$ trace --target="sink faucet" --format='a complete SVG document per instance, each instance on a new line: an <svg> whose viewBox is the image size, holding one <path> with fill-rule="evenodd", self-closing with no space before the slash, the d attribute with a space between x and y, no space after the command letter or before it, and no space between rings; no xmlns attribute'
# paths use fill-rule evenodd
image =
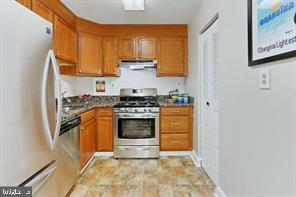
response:
<svg viewBox="0 0 296 197"><path fill-rule="evenodd" d="M68 101L68 103L72 101L68 98L64 96L67 92L68 91L64 91L63 93L62 91L62 98L64 101L65 99L67 103Z"/></svg>
<svg viewBox="0 0 296 197"><path fill-rule="evenodd" d="M169 91L169 96L171 96L175 93L178 93L179 91L180 90L177 89Z"/></svg>
<svg viewBox="0 0 296 197"><path fill-rule="evenodd" d="M62 91L62 96L64 99L64 95L68 92L66 91L64 91L63 93Z"/></svg>

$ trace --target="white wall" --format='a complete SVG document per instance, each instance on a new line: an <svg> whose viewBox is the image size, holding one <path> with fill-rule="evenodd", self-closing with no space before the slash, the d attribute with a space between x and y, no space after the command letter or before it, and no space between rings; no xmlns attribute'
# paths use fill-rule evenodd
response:
<svg viewBox="0 0 296 197"><path fill-rule="evenodd" d="M207 23L215 14L219 12L221 46L220 51L221 77L220 130L220 186L228 196L262 196L266 195L279 196L296 196L296 108L296 59L292 58L254 67L248 67L247 36L247 0L212 0L203 0L189 26L189 76L185 83L185 89L195 97L199 97L199 74L200 68L197 49L198 43L197 37L199 33ZM271 70L271 90L259 90L259 71L267 68ZM197 151L197 137L193 148ZM195 137L197 134L197 127L195 127Z"/></svg>
<svg viewBox="0 0 296 197"><path fill-rule="evenodd" d="M90 77L80 77L68 76L62 75L61 78L62 91L66 91L68 92L64 95L67 96L76 96L82 94L92 94L92 78Z"/></svg>
<svg viewBox="0 0 296 197"><path fill-rule="evenodd" d="M156 77L156 70L139 71L135 71L123 69L120 77L80 77L62 76L62 87L63 91L67 90L66 96L73 96L78 95L84 93L89 93L93 95L119 95L120 88L158 88L158 95L166 95L170 92L168 91L178 88L180 92L184 92L184 77ZM96 80L105 80L105 88L106 92L100 93L95 92L95 84Z"/></svg>

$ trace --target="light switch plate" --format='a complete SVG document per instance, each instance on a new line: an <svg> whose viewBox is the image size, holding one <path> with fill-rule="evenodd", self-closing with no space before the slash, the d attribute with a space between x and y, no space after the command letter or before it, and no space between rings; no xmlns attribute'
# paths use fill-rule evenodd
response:
<svg viewBox="0 0 296 197"><path fill-rule="evenodd" d="M270 70L268 69L264 69L266 70L261 70L259 73L259 85L260 89L267 90L271 88L270 83L271 78L270 75Z"/></svg>

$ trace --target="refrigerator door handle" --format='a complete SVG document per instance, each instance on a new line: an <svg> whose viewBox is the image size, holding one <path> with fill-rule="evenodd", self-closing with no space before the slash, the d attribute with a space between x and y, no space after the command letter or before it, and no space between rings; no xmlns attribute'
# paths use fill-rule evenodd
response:
<svg viewBox="0 0 296 197"><path fill-rule="evenodd" d="M55 148L59 136L60 130L61 121L62 103L61 86L59 72L58 65L54 55L54 52L50 49L49 51L45 62L43 76L42 81L41 100L42 118L45 131L45 134L49 145L52 150ZM55 126L55 130L53 136L51 134L48 117L47 106L46 89L48 81L48 75L50 67L52 64L54 76L56 84L57 102L56 122Z"/></svg>
<svg viewBox="0 0 296 197"><path fill-rule="evenodd" d="M35 174L19 186L30 187L32 187L32 192L33 194L39 190L48 179L55 171L57 167L57 162L54 160L51 162Z"/></svg>

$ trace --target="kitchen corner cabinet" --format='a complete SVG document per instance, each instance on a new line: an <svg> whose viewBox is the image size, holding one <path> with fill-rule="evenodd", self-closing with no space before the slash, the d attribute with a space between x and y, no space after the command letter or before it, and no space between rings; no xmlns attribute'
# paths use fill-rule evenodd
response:
<svg viewBox="0 0 296 197"><path fill-rule="evenodd" d="M63 19L55 14L54 19L54 46L55 54L58 58L66 61L72 63L76 64L77 62L77 39L76 30L71 26Z"/></svg>
<svg viewBox="0 0 296 197"><path fill-rule="evenodd" d="M38 15L52 23L53 23L54 18L54 14L50 8L42 2L39 0L32 0L32 11L38 14Z"/></svg>
<svg viewBox="0 0 296 197"><path fill-rule="evenodd" d="M79 59L78 70L79 74L83 74L95 76L101 76L102 74L102 39L101 37L90 34L84 33L79 33Z"/></svg>
<svg viewBox="0 0 296 197"><path fill-rule="evenodd" d="M96 126L95 119L95 110L92 110L81 114L80 137L80 165L82 170L84 167L94 154L95 152L95 128L96 130L95 124Z"/></svg>
<svg viewBox="0 0 296 197"><path fill-rule="evenodd" d="M159 38L158 43L158 59L157 70L158 76L187 76L188 74L187 55L188 51L187 46L187 38L179 37L166 37L164 38Z"/></svg>
<svg viewBox="0 0 296 197"><path fill-rule="evenodd" d="M161 107L161 116L160 120L161 124L160 129L160 149L163 151L179 151L192 150L192 131L193 115L193 111L192 107Z"/></svg>
<svg viewBox="0 0 296 197"><path fill-rule="evenodd" d="M96 117L96 150L99 151L113 151L113 110L110 106L109 108L97 108Z"/></svg>
<svg viewBox="0 0 296 197"><path fill-rule="evenodd" d="M103 75L106 76L119 76L119 72L118 61L119 60L118 55L118 39L115 37L105 37L103 38L102 47L103 54L102 57Z"/></svg>

